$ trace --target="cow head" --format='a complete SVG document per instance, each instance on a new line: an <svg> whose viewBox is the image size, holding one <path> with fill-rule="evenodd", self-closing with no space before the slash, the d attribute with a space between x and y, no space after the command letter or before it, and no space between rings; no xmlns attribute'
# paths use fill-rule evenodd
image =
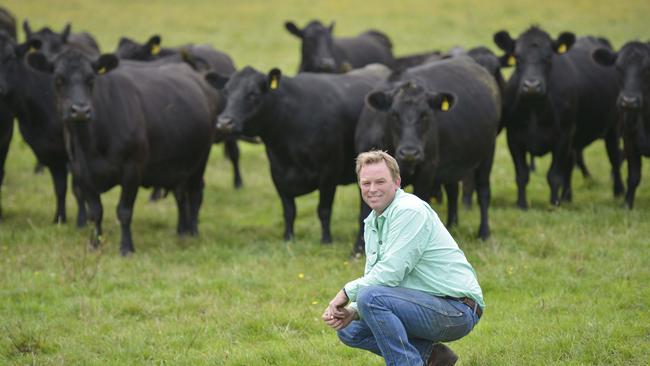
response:
<svg viewBox="0 0 650 366"><path fill-rule="evenodd" d="M518 83L518 93L523 96L545 96L546 94L554 55L565 53L575 43L575 34L567 32L561 33L555 41L546 32L534 26L521 34L518 39L512 39L507 31L497 32L494 36L494 43L506 53L501 58L503 66L515 66L513 77Z"/></svg>
<svg viewBox="0 0 650 366"><path fill-rule="evenodd" d="M500 60L489 48L480 46L482 47L471 48L466 54L473 59L477 63L487 70L494 78L498 85L500 90L503 91L505 86L505 81L501 72L502 65Z"/></svg>
<svg viewBox="0 0 650 366"><path fill-rule="evenodd" d="M216 89L220 91L226 100L226 109L217 117L216 127L218 131L235 135L241 134L252 137L258 136L260 127L253 122L263 107L270 93L280 87L281 71L277 69L273 69L266 75L248 66L228 77L211 72L205 76L207 81Z"/></svg>
<svg viewBox="0 0 650 366"><path fill-rule="evenodd" d="M18 70L22 65L25 55L40 48L41 44L40 40L29 40L22 44L18 44L12 36L3 30L0 30L0 97L6 97L12 94L14 87L19 83L26 82L20 79Z"/></svg>
<svg viewBox="0 0 650 366"><path fill-rule="evenodd" d="M309 72L316 72L333 73L338 71L339 66L335 60L333 34L334 22L328 27L324 26L320 21L312 21L303 29L298 28L293 22L288 21L284 24L287 31L302 40L300 71Z"/></svg>
<svg viewBox="0 0 650 366"><path fill-rule="evenodd" d="M30 66L40 71L52 74L56 98L61 117L64 122L86 122L93 119L92 101L93 89L96 78L104 75L118 66L118 58L112 54L101 55L97 60L93 60L79 51L72 49L68 49L55 56L51 62L42 52L35 52L28 55L27 61Z"/></svg>
<svg viewBox="0 0 650 366"><path fill-rule="evenodd" d="M62 51L64 47L68 42L71 30L71 26L69 23L65 25L61 33L56 33L48 27L45 27L36 32L32 32L31 27L26 19L23 23L23 27L27 40L37 40L41 42L41 46L40 51L44 53L48 58L52 57Z"/></svg>
<svg viewBox="0 0 650 366"><path fill-rule="evenodd" d="M647 101L643 99L650 97L650 44L634 41L625 44L618 53L614 52L609 49L603 48L597 49L592 56L595 61L600 64L606 66L613 66L617 69L620 91L617 102L619 108L630 111L642 109Z"/></svg>
<svg viewBox="0 0 650 366"><path fill-rule="evenodd" d="M384 113L387 120L388 134L392 140L392 144L395 148L395 157L403 171L407 174L413 174L416 167L425 160L425 152L430 151L437 155L438 131L437 114L446 112L454 107L455 97L449 93L431 93L413 81L405 81L390 89L371 92L366 98L366 104L375 109ZM435 159L435 157L427 155L426 159Z"/></svg>
<svg viewBox="0 0 650 366"><path fill-rule="evenodd" d="M158 35L154 35L144 44L140 44L128 38L124 37L120 38L116 54L119 58L126 59L145 61L155 58L160 52L161 37Z"/></svg>

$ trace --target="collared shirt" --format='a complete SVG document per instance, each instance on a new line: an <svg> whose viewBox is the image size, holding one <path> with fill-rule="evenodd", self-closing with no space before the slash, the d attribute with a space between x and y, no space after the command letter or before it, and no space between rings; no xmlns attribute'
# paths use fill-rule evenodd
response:
<svg viewBox="0 0 650 366"><path fill-rule="evenodd" d="M363 287L375 285L410 288L441 297L449 296L458 298L469 297L485 309L482 292L474 270L457 244L428 203L411 194L399 189L391 203L378 217L374 211L365 219L364 237L366 248L366 260L364 276L346 284L344 288L354 308L358 292Z"/></svg>

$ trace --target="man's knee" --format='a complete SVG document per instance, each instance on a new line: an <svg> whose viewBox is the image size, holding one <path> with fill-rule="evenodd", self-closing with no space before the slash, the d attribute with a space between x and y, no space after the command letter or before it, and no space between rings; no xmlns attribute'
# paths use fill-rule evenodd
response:
<svg viewBox="0 0 650 366"><path fill-rule="evenodd" d="M363 288L359 290L357 297L357 304L360 311L363 315L364 310L366 310L370 304L376 303L381 300L382 296L390 289L383 286L369 286Z"/></svg>
<svg viewBox="0 0 650 366"><path fill-rule="evenodd" d="M340 341L344 344L351 347L355 347L358 343L358 337L359 339L357 332L354 331L355 327L347 327L343 329L338 331L337 330L337 335Z"/></svg>

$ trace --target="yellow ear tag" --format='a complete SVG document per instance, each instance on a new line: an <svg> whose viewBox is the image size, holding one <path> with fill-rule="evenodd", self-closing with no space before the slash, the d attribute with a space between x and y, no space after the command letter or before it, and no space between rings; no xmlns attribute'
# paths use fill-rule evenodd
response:
<svg viewBox="0 0 650 366"><path fill-rule="evenodd" d="M512 66L516 65L516 58L512 55L508 57L507 62L508 66Z"/></svg>
<svg viewBox="0 0 650 366"><path fill-rule="evenodd" d="M102 74L106 73L106 69L107 68L103 67L98 70L98 74Z"/></svg>
<svg viewBox="0 0 650 366"><path fill-rule="evenodd" d="M38 50L34 47L32 45L29 49L28 53L32 53L37 51Z"/></svg>
<svg viewBox="0 0 650 366"><path fill-rule="evenodd" d="M271 81L270 84L270 88L274 90L278 88L278 82L277 77L274 76Z"/></svg>
<svg viewBox="0 0 650 366"><path fill-rule="evenodd" d="M151 54L153 55L157 55L161 50L161 49L160 45L156 45L158 44L154 45L153 45L151 49Z"/></svg>
<svg viewBox="0 0 650 366"><path fill-rule="evenodd" d="M446 98L442 101L441 106L441 110L444 112L448 111L450 106L450 105L447 99Z"/></svg>
<svg viewBox="0 0 650 366"><path fill-rule="evenodd" d="M558 54L562 54L566 52L567 50L567 46L563 43L558 46L557 51Z"/></svg>

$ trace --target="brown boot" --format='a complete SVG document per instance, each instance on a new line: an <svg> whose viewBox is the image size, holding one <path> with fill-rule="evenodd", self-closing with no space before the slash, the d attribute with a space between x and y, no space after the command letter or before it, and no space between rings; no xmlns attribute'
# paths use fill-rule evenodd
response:
<svg viewBox="0 0 650 366"><path fill-rule="evenodd" d="M450 348L445 345L441 343L434 344L433 349L427 363L427 366L452 366L458 361L458 357Z"/></svg>

